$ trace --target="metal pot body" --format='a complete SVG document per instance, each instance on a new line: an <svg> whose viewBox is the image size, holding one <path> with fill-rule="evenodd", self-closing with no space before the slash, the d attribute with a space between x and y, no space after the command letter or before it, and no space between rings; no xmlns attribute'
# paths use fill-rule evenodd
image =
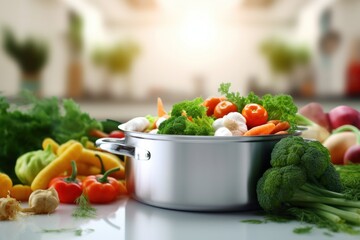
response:
<svg viewBox="0 0 360 240"><path fill-rule="evenodd" d="M282 138L289 135L281 135L250 137L225 137L203 136L173 136L142 133L126 132L124 139L99 139L96 144L103 149L112 153L126 155L125 161L126 181L127 188L132 197L141 202L151 205L170 209L196 211L217 211L250 210L258 208L256 193L256 185L258 180L270 165L271 152L275 144Z"/></svg>

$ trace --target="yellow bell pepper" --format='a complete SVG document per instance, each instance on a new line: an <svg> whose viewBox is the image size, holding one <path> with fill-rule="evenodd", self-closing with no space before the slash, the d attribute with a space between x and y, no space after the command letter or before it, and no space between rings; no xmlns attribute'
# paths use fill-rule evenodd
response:
<svg viewBox="0 0 360 240"><path fill-rule="evenodd" d="M119 158L115 155L110 153L102 152L97 150L83 149L81 156L75 161L79 162L89 164L101 169L101 164L98 158L96 155L100 156L103 162L105 170L106 171L110 169L119 167L120 169L121 170L115 172L110 175L111 176L118 179L124 179L125 177L125 169Z"/></svg>
<svg viewBox="0 0 360 240"><path fill-rule="evenodd" d="M54 178L60 175L67 170L71 164L72 159L76 161L81 155L83 147L79 142L74 141L74 143L70 144L60 155L44 168L40 171L33 181L30 188L34 191L38 189L47 189L50 181Z"/></svg>
<svg viewBox="0 0 360 240"><path fill-rule="evenodd" d="M89 164L77 161L76 163L77 169L77 171L78 175L82 175L86 176L91 175L96 175L101 173L101 169L97 167L92 164ZM71 173L71 169L69 169L68 173Z"/></svg>
<svg viewBox="0 0 360 240"><path fill-rule="evenodd" d="M59 144L51 138L45 138L42 143L42 146L44 150L46 150L48 146L49 145L50 145L53 153L56 154L59 147Z"/></svg>

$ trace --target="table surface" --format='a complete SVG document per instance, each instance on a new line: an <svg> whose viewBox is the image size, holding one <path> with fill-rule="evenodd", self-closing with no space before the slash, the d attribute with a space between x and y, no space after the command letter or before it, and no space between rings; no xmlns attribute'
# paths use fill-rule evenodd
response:
<svg viewBox="0 0 360 240"><path fill-rule="evenodd" d="M256 219L263 220L263 217L254 212L206 213L178 211L163 209L146 205L129 198L122 198L111 204L93 206L97 209L97 217L93 219L77 219L71 216L75 205L60 204L55 213L47 215L39 215L21 216L13 221L0 221L0 240L43 240L51 240L55 239L64 240L78 239L95 240L109 239L144 240L202 239L211 240L227 239L276 240L287 239L295 240L314 239L318 240L327 239L359 239L359 236L335 233L331 233L332 236L327 235L328 231L323 229L313 228L309 234L297 234L293 233L294 228L309 226L309 224L297 222L279 223L270 222L259 224L246 223L242 220Z"/></svg>

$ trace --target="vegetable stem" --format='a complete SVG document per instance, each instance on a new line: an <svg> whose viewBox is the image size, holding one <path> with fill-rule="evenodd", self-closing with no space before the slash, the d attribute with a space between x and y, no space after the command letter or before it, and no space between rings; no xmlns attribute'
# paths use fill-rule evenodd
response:
<svg viewBox="0 0 360 240"><path fill-rule="evenodd" d="M344 206L351 207L360 208L360 203L359 201L355 201L339 198L324 197L320 196L313 195L310 193L305 192L301 190L295 192L291 201L293 202L297 202L299 201L304 202L308 202L321 203L334 205L339 206Z"/></svg>
<svg viewBox="0 0 360 240"><path fill-rule="evenodd" d="M350 131L354 132L356 136L356 140L357 144L360 144L360 132L358 128L354 126L348 124L337 128L338 129L333 130L332 134L334 134L346 131Z"/></svg>
<svg viewBox="0 0 360 240"><path fill-rule="evenodd" d="M96 157L99 159L101 167L101 174L104 174L105 173L105 169L103 161L99 154L95 154L95 158Z"/></svg>
<svg viewBox="0 0 360 240"><path fill-rule="evenodd" d="M302 202L297 202L297 205L305 207L313 208L318 209L332 213L338 216L343 219L353 223L357 225L360 225L360 215L356 213L352 212L345 211L338 208L333 207L325 204L313 202L314 203Z"/></svg>
<svg viewBox="0 0 360 240"><path fill-rule="evenodd" d="M97 178L97 181L101 183L108 183L108 179L107 179L110 174L114 172L118 171L121 169L118 167L116 168L114 168L109 170L104 173L102 177Z"/></svg>
<svg viewBox="0 0 360 240"><path fill-rule="evenodd" d="M327 211L325 211L321 209L313 209L314 212L320 216L325 218L334 223L342 223L343 221L339 216Z"/></svg>
<svg viewBox="0 0 360 240"><path fill-rule="evenodd" d="M327 190L327 189L317 187L317 186L311 184L305 183L301 188L301 189L309 192L316 195L323 196L338 198L344 198L344 194Z"/></svg>
<svg viewBox="0 0 360 240"><path fill-rule="evenodd" d="M72 172L70 177L64 179L64 181L69 182L67 183L73 182L77 182L76 178L77 176L77 169L76 164L74 160L72 160L71 163Z"/></svg>

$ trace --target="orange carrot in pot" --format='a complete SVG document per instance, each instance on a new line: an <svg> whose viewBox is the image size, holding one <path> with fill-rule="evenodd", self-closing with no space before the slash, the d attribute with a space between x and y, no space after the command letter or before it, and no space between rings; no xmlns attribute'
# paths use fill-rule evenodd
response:
<svg viewBox="0 0 360 240"><path fill-rule="evenodd" d="M276 132L275 135L288 134L288 131L278 131L280 132Z"/></svg>
<svg viewBox="0 0 360 240"><path fill-rule="evenodd" d="M160 117L167 116L167 112L165 111L163 103L160 97L158 97L157 100L157 111L158 117Z"/></svg>
<svg viewBox="0 0 360 240"><path fill-rule="evenodd" d="M289 129L290 128L290 124L286 121L279 121L276 125L275 123L275 127L274 130L270 133L273 134L274 134L281 131L285 131Z"/></svg>
<svg viewBox="0 0 360 240"><path fill-rule="evenodd" d="M280 120L269 120L268 123L274 123L275 125L275 126L281 122Z"/></svg>
<svg viewBox="0 0 360 240"><path fill-rule="evenodd" d="M260 125L252 128L246 132L245 131L244 136L249 136L266 135L271 134L271 133L275 128L275 124L273 123L265 123L267 124Z"/></svg>

